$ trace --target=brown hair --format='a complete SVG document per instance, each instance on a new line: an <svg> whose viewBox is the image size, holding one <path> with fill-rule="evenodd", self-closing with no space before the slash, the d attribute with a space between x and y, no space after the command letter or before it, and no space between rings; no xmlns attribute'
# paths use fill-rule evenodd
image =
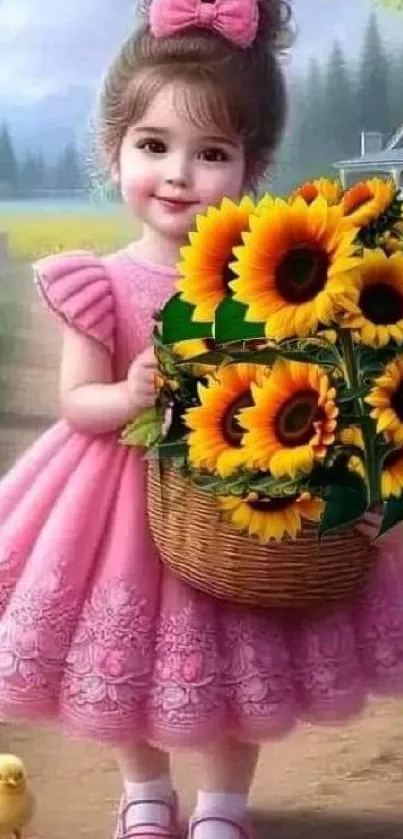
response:
<svg viewBox="0 0 403 839"><path fill-rule="evenodd" d="M291 14L288 0L259 0L259 29L254 43L247 49L238 48L217 33L199 29L189 29L172 37L154 38L147 25L142 27L127 39L108 71L101 91L99 105L98 140L101 157L108 168L118 162L121 144L128 127L142 117L151 99L168 83L183 82L179 104L185 107L188 117L200 124L213 121L223 132L243 137L247 170L246 175L248 184L254 185L265 172L282 135L286 118L287 100L284 78L279 56L292 42L290 22Z"/></svg>

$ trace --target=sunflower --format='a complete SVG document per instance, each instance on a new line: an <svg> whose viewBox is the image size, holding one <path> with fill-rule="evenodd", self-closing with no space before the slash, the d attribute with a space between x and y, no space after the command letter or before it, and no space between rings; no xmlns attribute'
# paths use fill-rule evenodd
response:
<svg viewBox="0 0 403 839"><path fill-rule="evenodd" d="M372 407L371 416L376 422L378 433L383 433L389 442L393 441L398 445L403 444L403 357L399 356L387 364L382 375L374 380L374 385L365 401Z"/></svg>
<svg viewBox="0 0 403 839"><path fill-rule="evenodd" d="M353 446L359 448L364 452L364 442L361 429L357 426L350 426L341 430L339 436L340 442L346 446ZM363 460L357 453L348 458L348 468L352 471L358 474L363 478L365 478L366 472Z"/></svg>
<svg viewBox="0 0 403 839"><path fill-rule="evenodd" d="M345 220L354 227L363 227L389 211L395 202L397 195L397 189L393 179L387 180L379 178L374 178L366 181L362 181L355 184L344 193L341 203Z"/></svg>
<svg viewBox="0 0 403 839"><path fill-rule="evenodd" d="M312 498L308 493L282 498L259 497L258 493L253 493L242 499L231 497L223 497L219 499L219 505L225 516L235 528L250 535L256 535L261 542L265 543L272 539L279 541L286 535L294 539L301 530L302 519L306 519L316 522L320 520L324 507L323 501L317 498Z"/></svg>
<svg viewBox="0 0 403 839"><path fill-rule="evenodd" d="M251 389L253 383L262 382L268 374L265 366L243 363L219 367L213 376L209 376L207 385L199 384L198 390L200 405L188 409L185 414L185 423L190 430L188 437L189 460L193 467L216 472L222 477L228 476L245 464L245 451L242 444L244 432L239 423L240 410L253 404Z"/></svg>
<svg viewBox="0 0 403 839"><path fill-rule="evenodd" d="M177 356L184 361L188 359L194 358L205 353L213 349L214 343L211 339L191 339L178 342L173 345L172 349ZM196 362L189 366L194 376L205 376L214 369L214 365L200 364L196 363Z"/></svg>
<svg viewBox="0 0 403 839"><path fill-rule="evenodd" d="M279 359L275 363L270 374L262 381L252 386L253 405L244 409L239 423L246 431L244 443L248 466L271 471L275 478L287 476L295 477L299 473L307 473L311 471L315 462L325 456L327 449L335 440L338 411L335 401L336 393L325 371L316 365Z"/></svg>
<svg viewBox="0 0 403 839"><path fill-rule="evenodd" d="M403 490L403 447L390 453L385 459L383 463L383 467L381 477L381 489L382 497L385 501L388 497L393 496L400 497Z"/></svg>
<svg viewBox="0 0 403 839"><path fill-rule="evenodd" d="M289 200L292 204L298 196L303 198L307 204L311 204L318 196L322 195L330 206L338 203L342 196L342 188L339 179L333 180L323 178L308 181L299 186L290 196Z"/></svg>
<svg viewBox="0 0 403 839"><path fill-rule="evenodd" d="M246 196L238 205L225 198L219 208L209 208L205 216L197 216L196 232L190 233L189 238L190 244L181 249L182 260L177 267L181 276L177 283L177 288L181 294L182 300L195 306L193 316L194 322L212 322L218 304L228 295L229 282L234 276L229 265L233 258L233 247L242 243L242 235L249 227L249 219L254 210L254 203Z"/></svg>
<svg viewBox="0 0 403 839"><path fill-rule="evenodd" d="M333 346L337 343L338 337L336 330L332 329L322 329L317 332L317 337L321 339L327 343Z"/></svg>
<svg viewBox="0 0 403 839"><path fill-rule="evenodd" d="M399 344L403 343L403 254L396 253L388 257L381 248L364 250L363 257L358 271L352 276L348 294L341 296L339 302L343 326L353 331L355 337L368 346L383 347L392 339Z"/></svg>
<svg viewBox="0 0 403 839"><path fill-rule="evenodd" d="M343 292L349 283L352 272L360 262L354 255L354 230L342 230L341 225L342 220L340 207L329 207L321 195L308 206L302 198L297 198L292 205L280 199L274 201L250 219L250 231L244 235L244 245L235 249L236 262L232 266L237 278L230 283L235 300L248 305L247 321L266 322L266 335L276 340L294 336L306 337L318 329L319 322L328 326L335 317L335 296Z"/></svg>
<svg viewBox="0 0 403 839"><path fill-rule="evenodd" d="M382 243L388 255L395 253L403 253L403 222L397 222L392 228L385 233Z"/></svg>

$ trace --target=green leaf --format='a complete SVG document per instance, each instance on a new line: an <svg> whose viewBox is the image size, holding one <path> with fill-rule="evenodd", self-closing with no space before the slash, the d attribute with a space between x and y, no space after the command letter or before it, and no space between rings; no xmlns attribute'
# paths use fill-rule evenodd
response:
<svg viewBox="0 0 403 839"><path fill-rule="evenodd" d="M301 489L302 480L300 479L293 480L293 479L280 480L274 478L269 475L262 475L262 476L249 480L249 489L263 495L266 495L272 497L283 497L293 495L299 492Z"/></svg>
<svg viewBox="0 0 403 839"><path fill-rule="evenodd" d="M375 424L371 417L367 414L349 413L344 409L337 419L338 429L340 430L354 426L365 428L374 436L376 435L376 429Z"/></svg>
<svg viewBox="0 0 403 839"><path fill-rule="evenodd" d="M190 358L177 360L177 366L186 369L187 366L196 364L218 366L228 361L231 361L231 356L227 351L216 349L218 350L212 350Z"/></svg>
<svg viewBox="0 0 403 839"><path fill-rule="evenodd" d="M213 492L220 488L224 482L222 478L216 475L204 472L200 472L192 471L191 476L192 480L198 488L208 492Z"/></svg>
<svg viewBox="0 0 403 839"><path fill-rule="evenodd" d="M338 392L337 397L337 401L342 404L358 399L362 399L366 396L368 392L368 388L363 386L363 387L352 388L344 389Z"/></svg>
<svg viewBox="0 0 403 839"><path fill-rule="evenodd" d="M331 449L329 450L325 460L325 467L333 466L338 458L343 458L345 461L352 457L358 457L362 460L365 459L365 451L360 447L352 444L350 445L340 443L336 445Z"/></svg>
<svg viewBox="0 0 403 839"><path fill-rule="evenodd" d="M337 352L332 345L327 342L315 337L303 339L284 340L281 344L281 353L284 358L309 363L319 364L324 367L335 368L338 364L338 357Z"/></svg>
<svg viewBox="0 0 403 839"><path fill-rule="evenodd" d="M164 440L148 452L148 457L151 458L156 457L164 459L173 459L185 457L187 453L188 449L186 441L183 440L171 441Z"/></svg>
<svg viewBox="0 0 403 839"><path fill-rule="evenodd" d="M120 441L124 444L130 446L142 446L149 448L155 444L161 435L162 427L162 413L159 406L154 406L142 411L133 421L126 425L121 434Z"/></svg>
<svg viewBox="0 0 403 839"><path fill-rule="evenodd" d="M323 487L323 497L326 503L324 512L319 527L319 535L322 535L330 531L339 529L355 522L363 516L368 507L367 487L360 477L346 471L343 480Z"/></svg>
<svg viewBox="0 0 403 839"><path fill-rule="evenodd" d="M379 462L379 470L382 471L384 467L385 461L393 452L401 450L399 446L398 448L394 443L388 443L379 441L377 447Z"/></svg>
<svg viewBox="0 0 403 839"><path fill-rule="evenodd" d="M398 344L393 343L381 348L372 349L368 347L357 349L358 355L358 365L361 371L361 375L363 376L372 378L380 374L383 370L387 363L393 359L399 351L403 351L403 346L401 349Z"/></svg>
<svg viewBox="0 0 403 839"><path fill-rule="evenodd" d="M270 347L254 352L249 352L245 355L237 353L232 355L233 362L244 362L256 364L260 364L266 366L272 366L278 358L282 357L282 351L280 345L277 347Z"/></svg>
<svg viewBox="0 0 403 839"><path fill-rule="evenodd" d="M162 344L172 344L184 340L207 338L212 338L213 323L195 323L193 320L194 307L182 300L180 294L176 294L167 303L161 313L162 329Z"/></svg>
<svg viewBox="0 0 403 839"><path fill-rule="evenodd" d="M394 527L394 526L403 521L403 495L398 496L400 497L391 496L387 501L384 508L384 515L379 535L382 535Z"/></svg>
<svg viewBox="0 0 403 839"><path fill-rule="evenodd" d="M214 337L217 342L223 343L246 340L265 337L265 327L264 323L254 323L246 321L247 307L242 304L237 302L232 297L226 297L218 307L215 314Z"/></svg>

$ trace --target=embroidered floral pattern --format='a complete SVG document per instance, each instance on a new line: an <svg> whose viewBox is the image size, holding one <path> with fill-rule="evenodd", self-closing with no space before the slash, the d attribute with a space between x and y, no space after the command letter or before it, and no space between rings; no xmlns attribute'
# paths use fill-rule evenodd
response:
<svg viewBox="0 0 403 839"><path fill-rule="evenodd" d="M354 628L354 615L345 610L310 622L219 605L189 590L189 604L177 609L166 606L156 625L146 601L120 577L94 589L81 612L76 598L67 597L62 574L29 591L15 592L0 627L0 704L28 702L37 710L59 704L62 716L103 739L113 727L117 739L129 730L164 731L168 741L195 742L198 730L225 731L226 727L242 736L267 736L291 725L301 716L339 718L359 709L371 676L360 659L360 631L365 641L376 636L375 677L380 666L387 681L389 670L403 682L403 615L396 613L391 626L383 608L374 624L374 594L364 609L371 615L371 624ZM390 606L395 590L391 584L383 594Z"/></svg>
<svg viewBox="0 0 403 839"><path fill-rule="evenodd" d="M122 579L113 579L108 584L95 588L93 595L84 607L72 643L67 660L63 700L65 707L89 706L95 714L137 714L144 703L150 684L153 665L153 621L147 601L139 596L134 586L129 587ZM98 711L92 708L99 705Z"/></svg>

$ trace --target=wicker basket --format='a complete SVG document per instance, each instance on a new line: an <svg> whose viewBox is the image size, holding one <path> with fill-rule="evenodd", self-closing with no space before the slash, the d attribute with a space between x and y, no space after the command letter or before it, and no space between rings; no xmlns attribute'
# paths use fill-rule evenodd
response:
<svg viewBox="0 0 403 839"><path fill-rule="evenodd" d="M163 562L176 574L192 586L220 599L249 606L271 608L301 608L343 600L356 593L363 584L376 553L364 536L352 528L324 536L319 544L317 537L317 526L307 522L296 542L288 539L278 543L261 544L256 539L244 536L222 519L215 499L207 493L201 491L164 463L162 479L158 462L151 461L148 472L148 507L151 530Z"/></svg>

